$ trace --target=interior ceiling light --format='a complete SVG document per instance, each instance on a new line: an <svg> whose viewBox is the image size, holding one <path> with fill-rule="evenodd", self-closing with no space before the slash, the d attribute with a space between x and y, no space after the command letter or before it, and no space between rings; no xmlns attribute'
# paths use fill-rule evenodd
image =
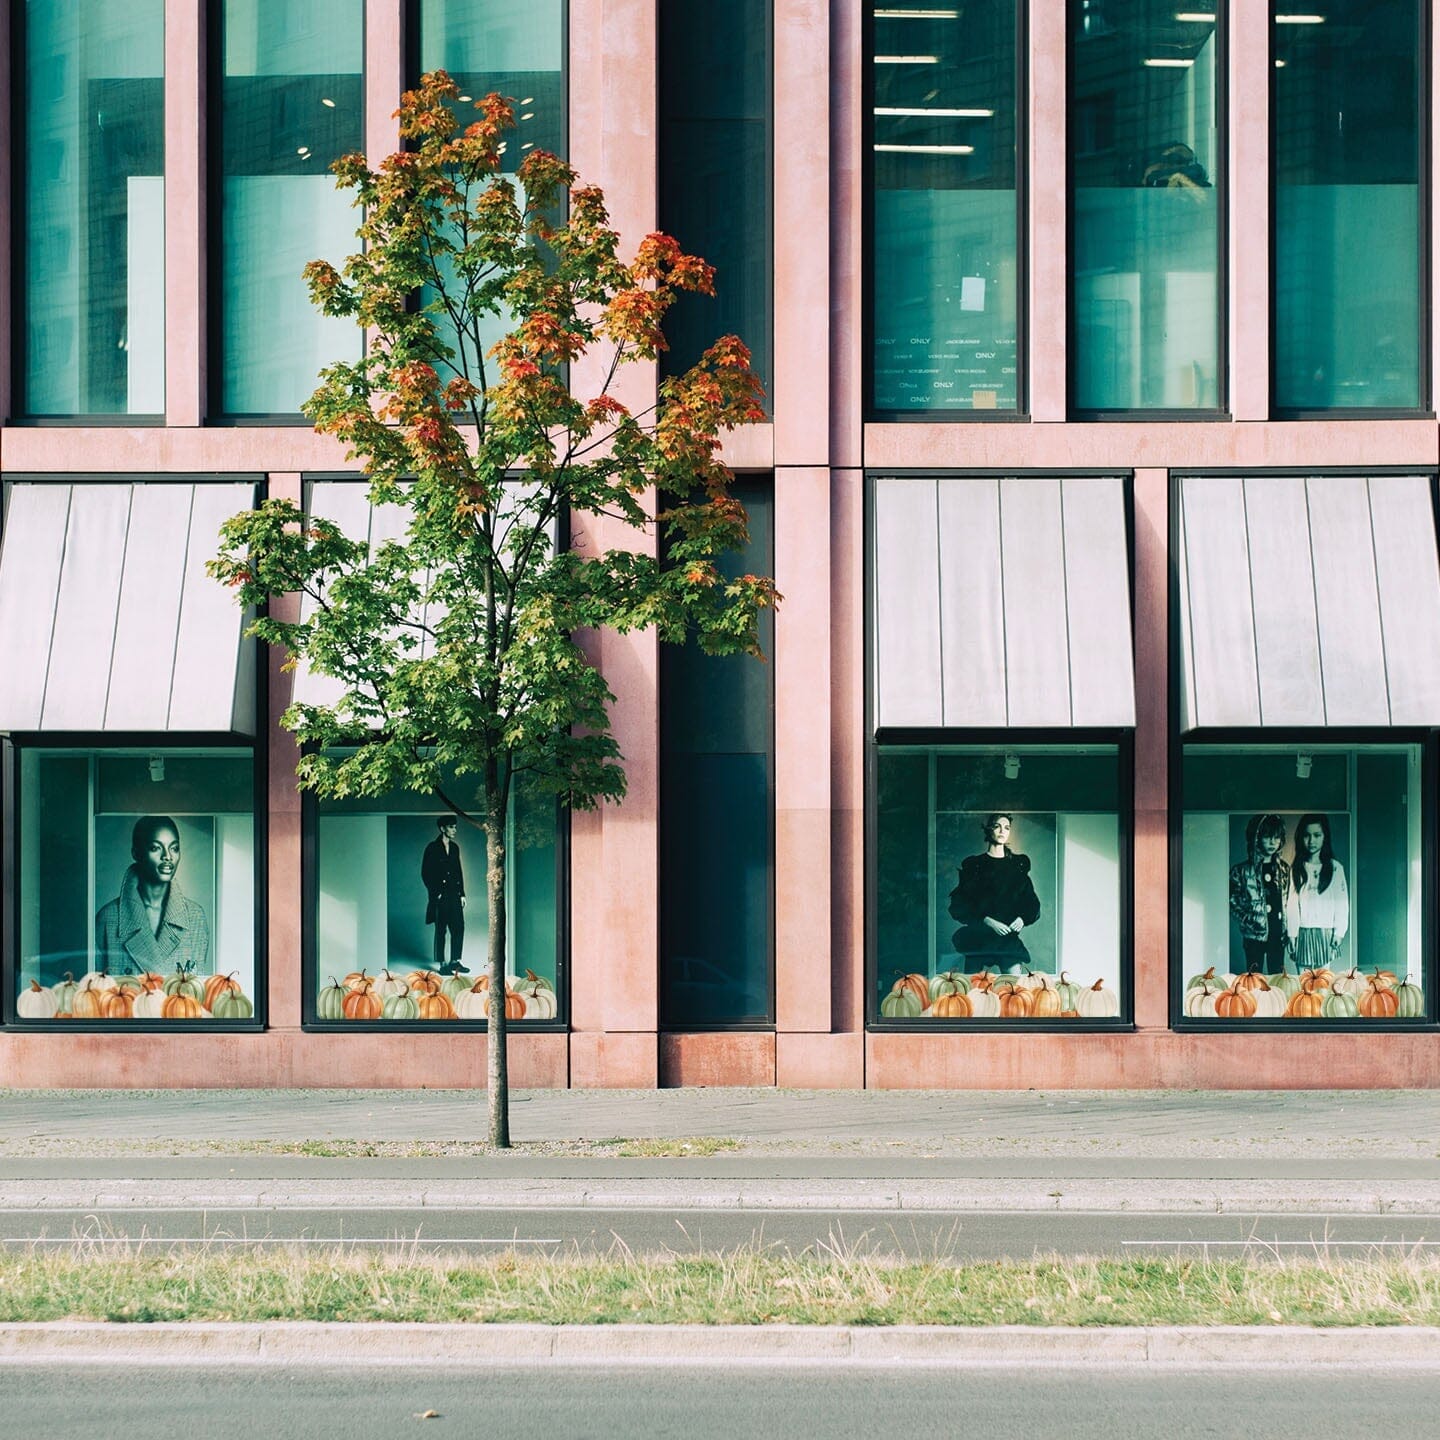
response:
<svg viewBox="0 0 1440 1440"><path fill-rule="evenodd" d="M974 153L974 147L966 145L887 144L886 144L876 144L872 147L876 152L897 153L913 153L955 155L968 155Z"/></svg>
<svg viewBox="0 0 1440 1440"><path fill-rule="evenodd" d="M874 13L876 19L959 19L959 11L955 9L908 8L877 8Z"/></svg>
<svg viewBox="0 0 1440 1440"><path fill-rule="evenodd" d="M938 63L938 56L932 55L875 55L874 64L933 64Z"/></svg>
<svg viewBox="0 0 1440 1440"><path fill-rule="evenodd" d="M1274 16L1274 24L1311 25L1325 24L1325 17L1319 14L1309 13L1296 13L1292 14L1278 14Z"/></svg>
<svg viewBox="0 0 1440 1440"><path fill-rule="evenodd" d="M1286 61L1282 59L1276 59L1274 63L1275 68L1285 68L1286 64Z"/></svg>
<svg viewBox="0 0 1440 1440"><path fill-rule="evenodd" d="M895 107L875 107L873 113L878 116L907 117L964 118L991 118L995 113L993 109L969 108Z"/></svg>
<svg viewBox="0 0 1440 1440"><path fill-rule="evenodd" d="M1153 57L1142 60L1143 66L1151 68L1191 68L1195 62L1193 58L1176 58Z"/></svg>
<svg viewBox="0 0 1440 1440"><path fill-rule="evenodd" d="M1175 18L1177 22L1198 23L1213 23L1216 18L1215 14L1210 12L1190 11L1176 13Z"/></svg>
<svg viewBox="0 0 1440 1440"><path fill-rule="evenodd" d="M533 97L526 97L520 101L520 105L529 105L534 103Z"/></svg>
<svg viewBox="0 0 1440 1440"><path fill-rule="evenodd" d="M328 108L336 108L336 102L332 99L328 97L322 97L321 102L322 105Z"/></svg>

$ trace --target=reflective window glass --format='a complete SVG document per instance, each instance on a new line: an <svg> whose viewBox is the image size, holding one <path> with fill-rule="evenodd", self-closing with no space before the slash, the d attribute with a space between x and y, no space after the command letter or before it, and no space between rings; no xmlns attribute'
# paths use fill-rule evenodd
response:
<svg viewBox="0 0 1440 1440"><path fill-rule="evenodd" d="M19 755L18 875L19 951L17 1013L21 1020L156 1022L252 1020L257 995L253 761L247 750L98 750L26 748Z"/></svg>
<svg viewBox="0 0 1440 1440"><path fill-rule="evenodd" d="M1218 408L1220 148L1217 115L1220 74L1218 25L1223 6L1184 10L1160 0L1070 0L1069 152L1072 211L1072 397L1077 410Z"/></svg>
<svg viewBox="0 0 1440 1440"><path fill-rule="evenodd" d="M1048 1021L1115 1020L1121 1015L1122 887L1118 754L1114 746L917 746L880 744L876 754L874 933L875 961L874 1017L884 1021Z"/></svg>
<svg viewBox="0 0 1440 1440"><path fill-rule="evenodd" d="M224 0L220 35L218 160L221 209L217 280L219 292L219 408L226 415L294 414L315 390L323 366L359 355L361 334L352 321L324 317L311 305L302 273L307 262L321 257L337 264L360 247L355 232L359 217L348 194L338 192L329 165L340 155L363 150L363 0Z"/></svg>
<svg viewBox="0 0 1440 1440"><path fill-rule="evenodd" d="M1183 1015L1186 1020L1355 1021L1426 1018L1423 949L1421 754L1418 745L1268 746L1186 746L1183 764L1184 797L1182 927Z"/></svg>
<svg viewBox="0 0 1440 1440"><path fill-rule="evenodd" d="M873 406L879 411L1014 410L1018 407L1018 267L1017 188L1018 103L1015 0L971 0L963 6L873 7L870 97L873 111L871 287Z"/></svg>
<svg viewBox="0 0 1440 1440"><path fill-rule="evenodd" d="M1323 6L1277 5L1272 15L1272 93L1274 406L1282 410L1419 407L1422 298L1420 224L1422 10L1418 0L1327 0Z"/></svg>
<svg viewBox="0 0 1440 1440"><path fill-rule="evenodd" d="M158 0L30 0L17 10L22 36L23 144L14 149L23 176L20 245L22 331L21 406L28 415L162 414L165 408L164 277L164 5Z"/></svg>

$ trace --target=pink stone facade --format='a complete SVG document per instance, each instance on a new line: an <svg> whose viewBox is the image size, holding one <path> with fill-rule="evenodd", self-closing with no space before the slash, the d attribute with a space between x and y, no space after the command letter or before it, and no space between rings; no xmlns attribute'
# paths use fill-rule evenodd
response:
<svg viewBox="0 0 1440 1440"><path fill-rule="evenodd" d="M1029 0L1031 204L1029 208L1028 421L866 424L863 411L862 7L858 0L775 0L773 423L734 436L725 453L736 470L774 473L776 578L786 598L775 637L775 1027L773 1033L661 1034L658 1019L658 653L653 637L601 638L597 655L619 699L613 720L630 774L627 802L572 822L569 1032L511 1036L511 1081L520 1087L734 1085L1002 1088L1440 1086L1440 1034L1178 1034L1170 1025L1169 542L1170 468L1440 466L1440 425L1428 418L1285 422L1268 419L1267 12L1250 3L1231 6L1229 421L1073 423L1066 419L1065 21L1061 0ZM864 937L865 782L863 476L893 468L1009 473L1096 468L1132 476L1137 717L1134 748L1134 1027L1112 1033L867 1033ZM253 1034L0 1031L0 1083L23 1086L479 1086L486 1072L483 1034L308 1033L302 1026L301 807L293 782L294 746L276 726L292 679L270 660L266 861L268 1029ZM201 0L166 3L166 414L164 427L0 426L0 473L15 475L218 473L267 476L270 492L299 499L303 475L347 470L338 447L298 426L207 426L203 16ZM570 152L582 176L604 186L619 228L631 243L657 226L656 0L571 0L569 27ZM404 31L401 0L367 0L366 116L370 149L393 148ZM643 405L656 377L635 368L625 398ZM0 355L9 355L7 284L0 283ZM0 228L0 281L11 266L8 225Z"/></svg>

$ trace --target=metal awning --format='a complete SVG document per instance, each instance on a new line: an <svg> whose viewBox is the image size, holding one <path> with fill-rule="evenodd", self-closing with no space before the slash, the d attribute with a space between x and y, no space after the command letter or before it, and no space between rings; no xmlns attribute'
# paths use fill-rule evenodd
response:
<svg viewBox="0 0 1440 1440"><path fill-rule="evenodd" d="M254 647L242 638L246 619L230 592L206 574L205 563L217 554L221 522L255 503L254 483L17 483L10 486L0 541L0 732L255 732Z"/></svg>
<svg viewBox="0 0 1440 1440"><path fill-rule="evenodd" d="M1430 480L1423 476L1271 477L1186 477L1179 486L1179 616L1181 647L1181 727L1376 727L1440 725L1440 572Z"/></svg>
<svg viewBox="0 0 1440 1440"><path fill-rule="evenodd" d="M1123 480L1116 478L885 477L875 481L873 512L873 691L875 727L941 728L1115 728L1135 725L1128 547Z"/></svg>

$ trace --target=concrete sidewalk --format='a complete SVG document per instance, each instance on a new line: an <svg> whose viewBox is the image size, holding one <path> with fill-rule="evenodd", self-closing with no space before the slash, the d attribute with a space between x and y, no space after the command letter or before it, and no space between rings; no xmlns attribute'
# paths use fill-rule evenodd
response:
<svg viewBox="0 0 1440 1440"><path fill-rule="evenodd" d="M0 1209L325 1208L576 1208L921 1210L1440 1215L1440 1098L1426 1092L802 1092L694 1089L632 1092L522 1092L513 1098L514 1151L494 1153L477 1143L485 1125L484 1092L337 1091L0 1092ZM712 1154L624 1157L619 1140L733 1138L739 1147ZM280 1153L311 1141L322 1153Z"/></svg>

